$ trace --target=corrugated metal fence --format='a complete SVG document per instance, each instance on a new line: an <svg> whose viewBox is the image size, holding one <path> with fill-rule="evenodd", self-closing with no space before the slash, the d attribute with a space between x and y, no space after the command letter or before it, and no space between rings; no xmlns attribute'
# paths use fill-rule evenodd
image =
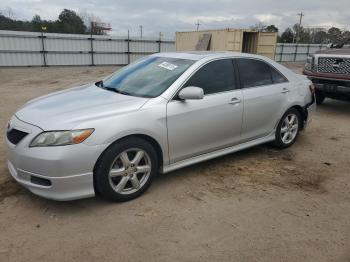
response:
<svg viewBox="0 0 350 262"><path fill-rule="evenodd" d="M64 65L125 65L143 56L158 52L162 52L175 51L175 41L168 39L144 38L107 36L68 34L62 34L12 31L6 31L0 30L0 66L41 66ZM318 50L324 49L328 46L324 44L294 44L278 43L276 47L275 60L279 62L292 61L305 61L308 55L313 53Z"/></svg>
<svg viewBox="0 0 350 262"><path fill-rule="evenodd" d="M327 48L327 44L305 44L283 43L278 43L276 47L275 58L275 60L279 62L300 61L305 61L308 55L314 53L318 50Z"/></svg>
<svg viewBox="0 0 350 262"><path fill-rule="evenodd" d="M300 44L278 43L276 47L275 60L279 62L300 61L306 61L307 55L312 54L321 49L325 49L327 48L327 44ZM350 47L347 44L346 47Z"/></svg>
<svg viewBox="0 0 350 262"><path fill-rule="evenodd" d="M106 36L67 34L42 33L30 32L6 31L0 31L0 66L40 66L63 65L125 65L143 56L158 52L175 51L175 44L174 40L165 39L143 38Z"/></svg>

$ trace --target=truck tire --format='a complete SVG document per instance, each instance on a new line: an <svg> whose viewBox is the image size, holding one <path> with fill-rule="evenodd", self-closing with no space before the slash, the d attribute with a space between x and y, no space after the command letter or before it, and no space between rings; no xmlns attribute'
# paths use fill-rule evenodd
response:
<svg viewBox="0 0 350 262"><path fill-rule="evenodd" d="M316 91L316 103L317 105L321 105L324 101L326 97L322 91Z"/></svg>

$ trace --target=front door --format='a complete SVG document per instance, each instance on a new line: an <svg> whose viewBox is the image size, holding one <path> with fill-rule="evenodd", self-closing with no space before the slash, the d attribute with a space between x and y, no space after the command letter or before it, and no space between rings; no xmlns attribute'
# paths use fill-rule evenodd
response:
<svg viewBox="0 0 350 262"><path fill-rule="evenodd" d="M169 151L169 155L171 163L234 145L240 142L243 109L242 90L236 89L237 85L234 75L233 59L222 59L210 62L200 68L186 83L183 87L190 86L196 86L204 89L204 98L200 100L188 100L182 101L175 98L167 104L167 120Z"/></svg>

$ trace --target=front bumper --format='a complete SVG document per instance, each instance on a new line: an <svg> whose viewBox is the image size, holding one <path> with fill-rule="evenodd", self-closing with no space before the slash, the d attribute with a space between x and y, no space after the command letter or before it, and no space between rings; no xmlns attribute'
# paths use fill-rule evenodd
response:
<svg viewBox="0 0 350 262"><path fill-rule="evenodd" d="M331 94L350 95L350 79L348 75L342 75L332 74L324 75L304 70L303 73L305 75L312 81L315 86L316 90L322 91L322 92Z"/></svg>
<svg viewBox="0 0 350 262"><path fill-rule="evenodd" d="M45 147L28 147L34 137L43 131L38 127L31 125L20 120L14 116L11 120L11 124L14 128L27 131L28 135L15 145L6 139L8 150L8 169L14 179L35 194L46 198L63 201L95 196L93 181L93 168L98 158L107 146L103 145L95 146L90 146L83 143L77 145L67 146Z"/></svg>
<svg viewBox="0 0 350 262"><path fill-rule="evenodd" d="M345 86L335 83L329 84L331 83L324 83L326 84L320 83L316 83L314 84L317 90L322 91L326 93L336 93L350 95L350 88L349 86Z"/></svg>
<svg viewBox="0 0 350 262"><path fill-rule="evenodd" d="M9 160L8 162L8 168L10 173L15 180L22 185L28 189L33 193L42 197L59 201L65 201L78 199L82 198L93 197L95 194L93 184L93 174L91 173L70 176L58 177L49 177L41 175L20 169L16 168ZM45 185L32 182L38 180L37 178L41 179L41 181L49 181L51 185Z"/></svg>

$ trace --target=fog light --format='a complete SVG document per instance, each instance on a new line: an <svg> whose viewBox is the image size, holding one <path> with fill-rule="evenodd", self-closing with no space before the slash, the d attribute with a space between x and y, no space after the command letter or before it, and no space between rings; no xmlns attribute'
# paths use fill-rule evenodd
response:
<svg viewBox="0 0 350 262"><path fill-rule="evenodd" d="M30 179L31 183L43 186L51 186L52 184L50 180L39 177L33 176L31 176Z"/></svg>

